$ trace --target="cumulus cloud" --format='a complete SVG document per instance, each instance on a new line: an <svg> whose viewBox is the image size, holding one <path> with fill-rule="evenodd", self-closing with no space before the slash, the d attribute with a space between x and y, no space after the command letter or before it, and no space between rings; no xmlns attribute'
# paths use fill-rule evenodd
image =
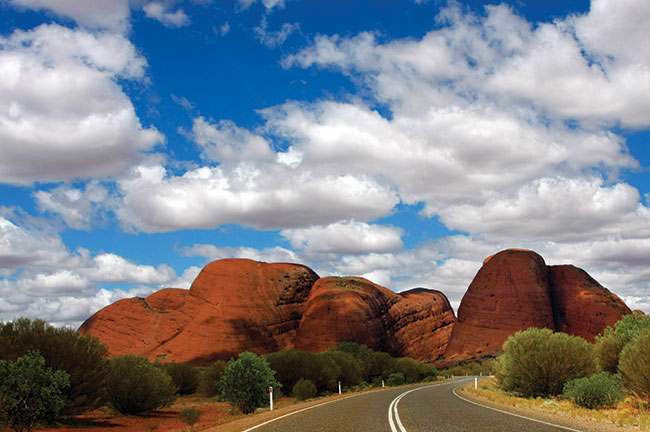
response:
<svg viewBox="0 0 650 432"><path fill-rule="evenodd" d="M200 269L190 266L179 278L171 267L165 264L154 266L141 264L112 253L94 253L80 248L72 253L64 246L58 234L40 226L34 218L14 216L15 221L10 220L10 215L0 216L0 320L8 320L21 316L45 319L53 323L77 325L99 309L121 298L147 294L166 286L182 283L186 289ZM109 290L110 284L131 284L136 285L128 290L121 289Z"/></svg>
<svg viewBox="0 0 650 432"><path fill-rule="evenodd" d="M278 246L261 250L249 247L217 247L213 245L205 244L197 244L184 248L180 251L186 256L196 256L203 257L211 261L230 258L243 258L263 262L281 262L302 263L302 261L296 253L288 249L284 248Z"/></svg>
<svg viewBox="0 0 650 432"><path fill-rule="evenodd" d="M372 252L383 252L402 249L403 245L401 239L404 230L396 227L376 225L357 221L348 221L346 222L339 222L325 226L315 226L303 228L282 230L281 235L289 240L294 249L301 249L303 254L310 256L317 254L358 254Z"/></svg>
<svg viewBox="0 0 650 432"><path fill-rule="evenodd" d="M95 181L91 181L83 189L71 187L60 186L48 191L42 190L35 192L34 196L41 211L51 212L60 215L66 224L71 228L83 230L89 230L95 225L95 221L100 219L109 196L107 189Z"/></svg>
<svg viewBox="0 0 650 432"><path fill-rule="evenodd" d="M190 23L190 20L181 7L174 12L170 12L167 6L161 2L151 1L153 2L146 3L142 8L148 18L155 19L165 26L175 28L186 26Z"/></svg>
<svg viewBox="0 0 650 432"><path fill-rule="evenodd" d="M129 28L130 8L130 0L95 0L91 1L85 0L9 0L9 3L16 7L34 10L44 10L52 12L57 15L74 20L81 26L99 29L107 29L119 32L124 32Z"/></svg>
<svg viewBox="0 0 650 432"><path fill-rule="evenodd" d="M124 226L148 232L157 232L188 228L214 228L222 224L233 223L264 229L307 226L317 224L328 224L344 219L371 220L389 213L399 200L390 188L364 175L343 174L322 176L308 171L296 170L274 161L258 165L243 161L231 166L207 166L190 170L179 176L169 175L165 167L158 164L134 167L130 177L119 181L122 198L117 214Z"/></svg>
<svg viewBox="0 0 650 432"><path fill-rule="evenodd" d="M35 181L57 181L119 174L139 157L140 153L163 141L163 136L154 128L143 128L130 101L116 82L117 78L143 80L146 62L127 39L119 35L107 33L92 33L51 24L41 26L29 31L16 31L8 37L0 39L0 138L3 144L0 149L0 182L16 184L29 184Z"/></svg>

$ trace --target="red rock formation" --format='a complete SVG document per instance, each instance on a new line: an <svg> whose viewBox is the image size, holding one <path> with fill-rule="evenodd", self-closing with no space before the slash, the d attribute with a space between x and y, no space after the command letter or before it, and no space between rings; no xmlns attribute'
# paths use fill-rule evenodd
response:
<svg viewBox="0 0 650 432"><path fill-rule="evenodd" d="M509 249L498 253L486 259L483 266L473 280L461 302L458 312L458 318L445 354L447 361L454 361L495 354L501 350L503 342L518 330L524 330L530 327L548 328L580 336L590 341L607 326L613 324L630 311L619 298L600 285L584 271L572 266L546 266L541 256L532 251Z"/></svg>
<svg viewBox="0 0 650 432"><path fill-rule="evenodd" d="M319 277L307 267L291 264L267 264L246 260L232 259L213 262L204 268L192 285L189 291L172 289L162 290L144 299L131 299L119 301L101 310L84 323L79 330L82 334L90 333L97 336L108 346L111 355L135 353L168 361L208 362L220 358L226 359L248 349L262 354L292 347L304 303L314 282Z"/></svg>
<svg viewBox="0 0 650 432"><path fill-rule="evenodd" d="M340 342L349 341L363 343L376 350L388 352L394 356L407 356L422 360L436 359L444 352L455 320L452 309L446 297L441 292L419 288L402 293L396 293L362 278L352 277L327 277L319 280L313 287L298 330L295 349L316 352L336 347Z"/></svg>
<svg viewBox="0 0 650 432"><path fill-rule="evenodd" d="M548 290L548 277L545 263L542 257L531 251L505 250L485 260L483 265L470 285L459 306L457 319L445 357L450 359L455 358L465 359L494 353L499 350L507 337L519 330L533 326L543 328L554 328L553 315L550 296Z"/></svg>
<svg viewBox="0 0 650 432"><path fill-rule="evenodd" d="M267 264L244 260L223 260L213 262L204 268L189 290L167 289L155 293L144 299L121 300L99 311L84 323L79 332L96 335L108 346L111 355L134 353L166 361L205 363L221 358L225 359L247 350L262 353L294 348L316 352L327 350L344 341L364 343L374 349L385 350L396 356L409 356L420 359L434 359L444 352L455 319L447 298L438 291L418 289L399 294L361 278L326 278L317 280L318 276L306 267L290 264Z"/></svg>
<svg viewBox="0 0 650 432"><path fill-rule="evenodd" d="M615 295L603 287L583 270L571 265L549 266L549 285L554 308L556 330L582 337L591 342L595 342L595 336L603 331L607 326L613 326L623 315L631 313L630 309Z"/></svg>

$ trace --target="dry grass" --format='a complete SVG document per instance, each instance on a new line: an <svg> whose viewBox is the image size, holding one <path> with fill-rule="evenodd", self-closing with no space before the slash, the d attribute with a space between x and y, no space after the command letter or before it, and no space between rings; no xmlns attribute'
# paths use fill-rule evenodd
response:
<svg viewBox="0 0 650 432"><path fill-rule="evenodd" d="M464 388L469 392L500 404L527 409L543 411L572 418L588 419L603 423L609 423L620 426L631 426L638 427L642 430L650 430L650 411L641 409L640 400L629 397L615 407L595 410L586 409L578 406L560 396L552 399L545 399L541 398L529 399L514 396L500 389L497 384L495 378L480 382L476 391L473 386Z"/></svg>

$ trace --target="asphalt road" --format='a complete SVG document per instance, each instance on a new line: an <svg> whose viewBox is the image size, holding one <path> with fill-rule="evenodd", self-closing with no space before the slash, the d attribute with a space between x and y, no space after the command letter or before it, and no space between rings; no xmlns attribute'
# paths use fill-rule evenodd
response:
<svg viewBox="0 0 650 432"><path fill-rule="evenodd" d="M391 389L369 393L338 400L293 414L247 430L249 432L303 432L308 431L329 432L340 432L367 431L376 432L491 431L507 432L511 431L544 432L574 430L533 421L503 413L467 402L456 396L453 391L457 387L466 384L474 378L460 378L455 381L415 387Z"/></svg>

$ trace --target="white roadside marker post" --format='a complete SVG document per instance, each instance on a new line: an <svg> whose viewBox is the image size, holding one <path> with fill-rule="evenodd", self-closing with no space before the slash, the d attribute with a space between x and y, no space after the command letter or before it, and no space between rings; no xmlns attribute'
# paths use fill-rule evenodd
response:
<svg viewBox="0 0 650 432"><path fill-rule="evenodd" d="M478 379L479 378L475 377L475 381L474 386L476 390L477 388L477 383Z"/></svg>
<svg viewBox="0 0 650 432"><path fill-rule="evenodd" d="M270 411L273 411L273 386L269 387L269 391L270 405Z"/></svg>
<svg viewBox="0 0 650 432"><path fill-rule="evenodd" d="M340 396L341 393L341 383L342 382L338 381L338 392Z"/></svg>
<svg viewBox="0 0 650 432"><path fill-rule="evenodd" d="M382 380L382 388L386 387L385 386L384 380Z"/></svg>

